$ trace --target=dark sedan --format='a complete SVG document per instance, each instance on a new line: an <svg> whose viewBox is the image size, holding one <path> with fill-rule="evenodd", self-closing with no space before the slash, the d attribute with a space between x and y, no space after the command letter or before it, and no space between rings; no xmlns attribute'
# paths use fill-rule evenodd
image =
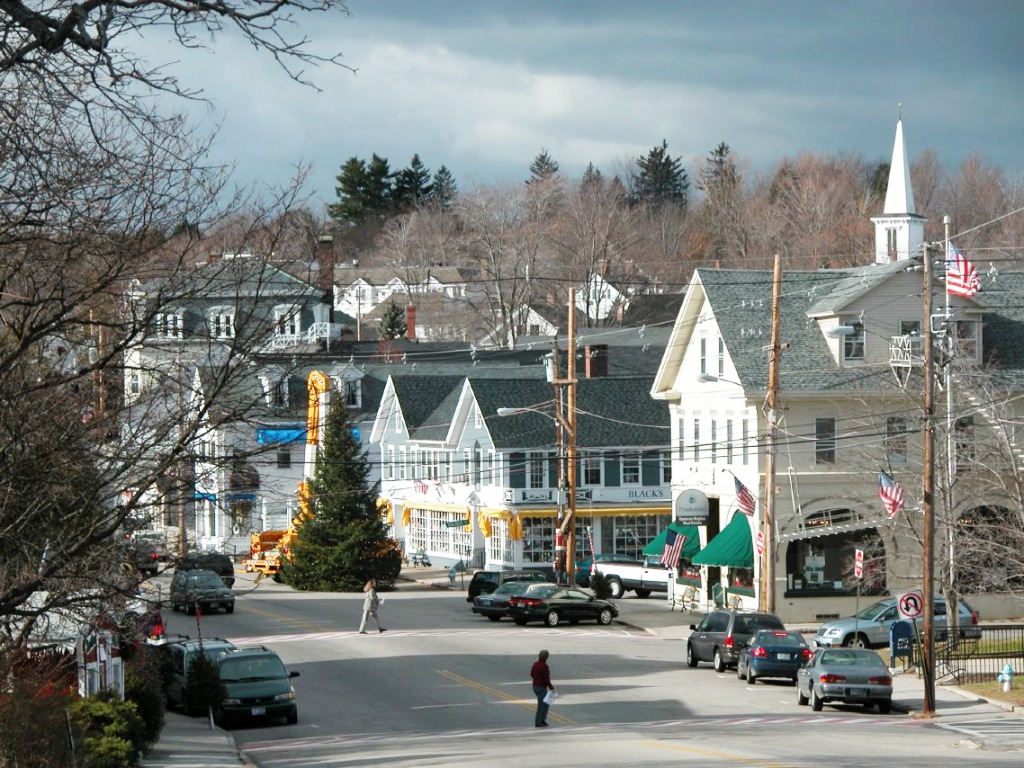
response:
<svg viewBox="0 0 1024 768"><path fill-rule="evenodd" d="M478 594L473 601L472 612L486 617L492 621L498 621L507 614L507 609L511 598L524 592L531 586L531 582L517 581L508 581L496 588L494 592L487 594Z"/></svg>
<svg viewBox="0 0 1024 768"><path fill-rule="evenodd" d="M805 664L812 654L802 635L798 632L779 630L762 630L755 633L751 639L740 651L737 666L737 676L752 685L761 677L781 677L788 678L796 682L798 670Z"/></svg>
<svg viewBox="0 0 1024 768"><path fill-rule="evenodd" d="M575 624L582 620L594 620L603 625L610 624L614 618L618 616L618 609L615 604L604 600L600 600L582 591L553 584L538 584L530 587L524 593L511 598L507 612L516 624L523 625L530 621L542 621L549 626L553 627L564 621Z"/></svg>
<svg viewBox="0 0 1024 768"><path fill-rule="evenodd" d="M885 714L891 712L892 676L884 662L876 652L870 650L822 648L816 651L807 665L798 672L797 685L797 704L804 705L810 703L814 711L821 711L823 705L829 703L860 704L866 707L877 706L880 713Z"/></svg>

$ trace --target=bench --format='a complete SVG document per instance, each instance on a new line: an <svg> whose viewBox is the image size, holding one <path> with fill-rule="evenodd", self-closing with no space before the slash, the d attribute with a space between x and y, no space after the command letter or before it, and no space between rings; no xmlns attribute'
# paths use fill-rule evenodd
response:
<svg viewBox="0 0 1024 768"><path fill-rule="evenodd" d="M686 587L683 591L674 595L670 603L670 610L674 610L677 605L681 609L686 608L689 612L693 612L698 606L697 595L697 588L691 585Z"/></svg>
<svg viewBox="0 0 1024 768"><path fill-rule="evenodd" d="M427 567L431 566L431 562L424 549L419 549L410 556L410 562L415 566L423 566Z"/></svg>

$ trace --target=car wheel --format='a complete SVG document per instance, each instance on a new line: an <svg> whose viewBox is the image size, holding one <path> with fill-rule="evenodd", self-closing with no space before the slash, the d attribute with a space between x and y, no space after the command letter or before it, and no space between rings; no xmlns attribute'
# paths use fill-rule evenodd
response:
<svg viewBox="0 0 1024 768"><path fill-rule="evenodd" d="M523 618L519 618L517 617L513 619L515 624L522 626L527 624L527 620Z"/></svg>
<svg viewBox="0 0 1024 768"><path fill-rule="evenodd" d="M742 680L746 679L746 673L743 668L742 662L738 662L736 670L737 678Z"/></svg>
<svg viewBox="0 0 1024 768"><path fill-rule="evenodd" d="M813 711L818 712L822 711L824 702L817 694L812 685L810 693L810 704Z"/></svg>
<svg viewBox="0 0 1024 768"><path fill-rule="evenodd" d="M597 622L602 625L607 625L611 624L613 618L611 610L609 608L605 608L597 615Z"/></svg>
<svg viewBox="0 0 1024 768"><path fill-rule="evenodd" d="M693 650L692 645L688 644L687 647L686 661L688 667L693 668L697 667L698 663L698 660L695 655Z"/></svg>
<svg viewBox="0 0 1024 768"><path fill-rule="evenodd" d="M892 706L891 700L879 700L877 703L878 709L881 714L890 714Z"/></svg>
<svg viewBox="0 0 1024 768"><path fill-rule="evenodd" d="M755 685L757 679L756 675L748 671L746 678L748 685Z"/></svg>
<svg viewBox="0 0 1024 768"><path fill-rule="evenodd" d="M802 706L806 706L808 703L808 698L803 692L800 688L799 683L800 682L796 682L797 690L797 701L798 705Z"/></svg>
<svg viewBox="0 0 1024 768"><path fill-rule="evenodd" d="M545 618L545 622L548 626L553 627L558 626L560 618L558 613L553 610L548 612Z"/></svg>
<svg viewBox="0 0 1024 768"><path fill-rule="evenodd" d="M608 582L611 598L621 598L625 592L621 581L617 577L608 578Z"/></svg>
<svg viewBox="0 0 1024 768"><path fill-rule="evenodd" d="M287 715L286 720L287 724L291 725L295 725L298 721L298 717L297 708L291 712Z"/></svg>
<svg viewBox="0 0 1024 768"><path fill-rule="evenodd" d="M187 615L192 616L196 614L196 604L189 601L186 605L186 611Z"/></svg>
<svg viewBox="0 0 1024 768"><path fill-rule="evenodd" d="M843 642L843 647L862 648L868 648L869 645L864 635L860 634L855 635L851 635L845 638Z"/></svg>
<svg viewBox="0 0 1024 768"><path fill-rule="evenodd" d="M727 664L725 662L720 649L716 648L714 653L714 657L713 661L715 670L720 673L725 672L727 668Z"/></svg>
<svg viewBox="0 0 1024 768"><path fill-rule="evenodd" d="M229 614L233 614L235 606L234 603L229 603L225 608L226 613Z"/></svg>
<svg viewBox="0 0 1024 768"><path fill-rule="evenodd" d="M650 597L651 591L646 589L638 589L634 591L639 598L645 598Z"/></svg>
<svg viewBox="0 0 1024 768"><path fill-rule="evenodd" d="M495 622L501 621L500 620L501 616L492 615L488 615L487 617L490 621Z"/></svg>

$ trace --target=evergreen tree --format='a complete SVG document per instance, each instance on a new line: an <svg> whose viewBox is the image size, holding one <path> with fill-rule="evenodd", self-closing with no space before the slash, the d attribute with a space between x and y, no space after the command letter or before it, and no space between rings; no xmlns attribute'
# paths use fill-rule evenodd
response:
<svg viewBox="0 0 1024 768"><path fill-rule="evenodd" d="M436 206L443 209L447 209L454 200L458 192L455 180L449 169L444 164L438 168L434 175L432 185L431 202Z"/></svg>
<svg viewBox="0 0 1024 768"><path fill-rule="evenodd" d="M667 141L663 140L662 145L654 147L647 155L637 160L638 174L634 183L633 196L635 202L643 202L658 205L669 203L685 208L688 201L689 180L679 158L673 158L667 151Z"/></svg>
<svg viewBox="0 0 1024 768"><path fill-rule="evenodd" d="M722 141L716 148L709 153L707 164L701 171L699 189L707 194L718 192L730 193L737 189L739 182L739 176L731 155L730 147Z"/></svg>
<svg viewBox="0 0 1024 768"><path fill-rule="evenodd" d="M378 332L380 338L388 340L402 338L407 335L407 327L405 309L392 300L383 307L381 316L378 322Z"/></svg>
<svg viewBox="0 0 1024 768"><path fill-rule="evenodd" d="M394 174L394 183L392 195L396 211L405 211L417 208L429 200L432 192L431 175L429 170L423 165L418 154L414 154L408 167Z"/></svg>
<svg viewBox="0 0 1024 768"><path fill-rule="evenodd" d="M600 170L596 168L591 161L586 168L582 177L580 186L584 188L599 187L603 182L603 176Z"/></svg>
<svg viewBox="0 0 1024 768"><path fill-rule="evenodd" d="M387 535L387 530L376 506L377 488L368 483L370 468L366 456L353 432L353 425L345 407L333 407L326 420L323 445L318 449L315 473L310 482L313 514L299 523L297 535L282 572L282 580L299 590L344 591L360 589L370 577L377 579L379 586L387 588L393 584L401 569L401 552L397 543Z"/></svg>
<svg viewBox="0 0 1024 768"><path fill-rule="evenodd" d="M338 183L336 187L337 203L328 205L328 213L337 224L352 227L367 223L383 221L392 212L393 198L393 177L386 159L374 154L369 163L357 157L351 157L345 163L336 179Z"/></svg>
<svg viewBox="0 0 1024 768"><path fill-rule="evenodd" d="M558 173L559 169L559 165L548 153L546 149L542 149L530 165L531 179L527 180L527 184L544 181L548 180Z"/></svg>

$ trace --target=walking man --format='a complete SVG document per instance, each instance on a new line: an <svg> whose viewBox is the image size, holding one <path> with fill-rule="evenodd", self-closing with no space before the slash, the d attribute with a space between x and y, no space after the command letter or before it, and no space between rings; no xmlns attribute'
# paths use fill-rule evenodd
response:
<svg viewBox="0 0 1024 768"><path fill-rule="evenodd" d="M550 653L546 650L540 650L537 662L533 663L531 670L532 687L538 701L535 719L535 727L548 727L547 716L550 705L544 700L548 693L555 690L550 677L550 670L547 663Z"/></svg>
<svg viewBox="0 0 1024 768"><path fill-rule="evenodd" d="M379 608L380 600L376 591L376 581L372 577L365 585L363 589L365 596L363 607L362 619L360 624L359 633L366 634L366 627L368 619L372 617L380 633L386 631L386 628L382 627L379 618Z"/></svg>

